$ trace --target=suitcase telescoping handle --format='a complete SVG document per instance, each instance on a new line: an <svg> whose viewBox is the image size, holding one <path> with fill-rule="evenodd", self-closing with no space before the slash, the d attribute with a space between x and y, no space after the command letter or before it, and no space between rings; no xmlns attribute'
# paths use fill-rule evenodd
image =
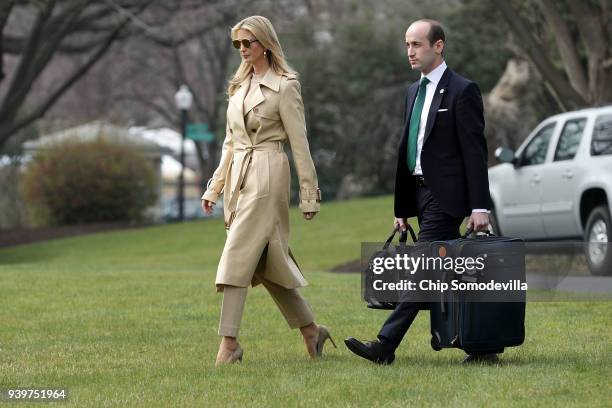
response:
<svg viewBox="0 0 612 408"><path fill-rule="evenodd" d="M445 296L445 292L441 290L440 295L440 302L442 317L444 321L448 320L448 309L446 303ZM442 282L446 282L447 273L444 270L441 280Z"/></svg>
<svg viewBox="0 0 612 408"><path fill-rule="evenodd" d="M383 247L383 249L387 249L390 245L394 238L396 234L400 229L399 226L395 226L395 227L392 233L386 241ZM417 239L416 240L416 235L413 229L410 225L406 223L407 231L410 233L413 243L416 243ZM401 231L399 242L405 244L407 241L407 232L405 231Z"/></svg>

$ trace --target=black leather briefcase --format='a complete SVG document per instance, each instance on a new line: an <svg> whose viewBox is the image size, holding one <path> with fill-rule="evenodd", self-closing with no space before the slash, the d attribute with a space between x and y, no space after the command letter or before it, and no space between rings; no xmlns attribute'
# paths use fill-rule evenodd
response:
<svg viewBox="0 0 612 408"><path fill-rule="evenodd" d="M406 231L401 231L397 225L384 244L380 251L373 254L370 259L367 266L368 270L364 271L365 280L364 287L371 287L371 280L374 275L369 270L372 266L371 260L375 257L381 256L388 257L392 257L399 253L399 254L410 253L414 247L413 245L407 245L407 239L408 233L410 234L413 244L417 241L416 235L412 227L406 223L407 229ZM378 300L372 293L364 289L364 298L367 303L367 307L373 309L390 310L394 310L399 302L387 302ZM400 233L399 240L397 245L392 245L393 239L399 231ZM396 281L400 280L399 274Z"/></svg>

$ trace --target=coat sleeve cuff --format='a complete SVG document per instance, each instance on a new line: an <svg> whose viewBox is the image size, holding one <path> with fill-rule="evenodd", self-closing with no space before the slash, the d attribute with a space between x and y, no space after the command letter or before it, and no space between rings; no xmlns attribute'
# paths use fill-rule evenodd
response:
<svg viewBox="0 0 612 408"><path fill-rule="evenodd" d="M301 200L299 204L299 206L300 210L304 213L313 212L319 212L320 210L320 202L319 202L315 200Z"/></svg>
<svg viewBox="0 0 612 408"><path fill-rule="evenodd" d="M315 200L319 202L321 201L321 193L320 189L315 187L316 188L300 188L300 200Z"/></svg>
<svg viewBox="0 0 612 408"><path fill-rule="evenodd" d="M202 195L201 199L204 200L204 199L214 203L216 203L219 195L214 191L212 190L206 190L204 194Z"/></svg>
<svg viewBox="0 0 612 408"><path fill-rule="evenodd" d="M300 202L299 207L303 213L310 212L320 212L321 192L319 188L300 188Z"/></svg>

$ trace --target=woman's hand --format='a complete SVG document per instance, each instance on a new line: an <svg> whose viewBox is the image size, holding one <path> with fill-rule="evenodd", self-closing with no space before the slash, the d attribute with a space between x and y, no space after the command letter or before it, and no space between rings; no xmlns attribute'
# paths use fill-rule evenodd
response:
<svg viewBox="0 0 612 408"><path fill-rule="evenodd" d="M312 220L315 216L318 213L314 212L305 212L307 213L303 213L304 219L308 220Z"/></svg>
<svg viewBox="0 0 612 408"><path fill-rule="evenodd" d="M203 199L202 202L202 208L204 212L208 215L212 214L214 207L215 203L205 199Z"/></svg>

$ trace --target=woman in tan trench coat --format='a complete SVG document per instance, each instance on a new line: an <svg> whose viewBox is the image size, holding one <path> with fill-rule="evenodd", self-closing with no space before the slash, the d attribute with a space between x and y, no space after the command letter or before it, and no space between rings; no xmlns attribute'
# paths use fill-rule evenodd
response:
<svg viewBox="0 0 612 408"><path fill-rule="evenodd" d="M218 335L223 336L217 357L216 365L235 362L242 359L242 350L237 338L248 286L262 283L271 295L291 328L300 328L308 351L312 359L321 356L323 344L330 337L327 327L315 324L312 310L297 289L307 284L288 246L289 232L290 167L283 146L289 140L298 175L300 187L300 208L306 220L311 220L320 209L320 191L306 136L304 109L297 77L287 64L275 31L269 20L260 16L252 16L241 21L231 29L232 43L240 51L242 62L229 84L226 134L220 163L207 185L202 201L203 210L210 213L220 194L224 195L223 204L227 238L219 264L215 283L218 291L223 291L223 301Z"/></svg>

